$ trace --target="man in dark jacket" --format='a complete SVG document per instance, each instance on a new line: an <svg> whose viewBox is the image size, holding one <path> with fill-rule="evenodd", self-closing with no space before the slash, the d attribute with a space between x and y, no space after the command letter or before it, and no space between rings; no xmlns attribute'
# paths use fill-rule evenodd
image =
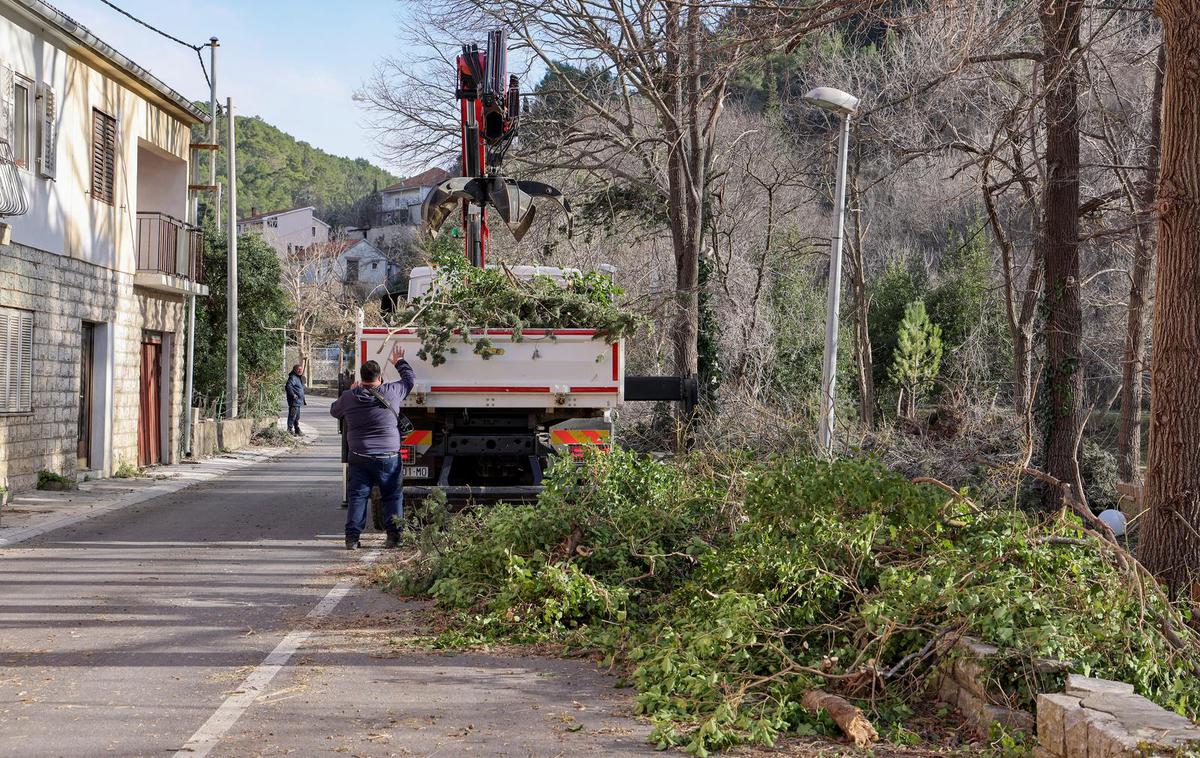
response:
<svg viewBox="0 0 1200 758"><path fill-rule="evenodd" d="M305 387L303 381L303 372L300 364L295 364L285 383L285 392L288 404L288 431L298 437L301 433L299 423L301 406L306 405L305 394Z"/></svg>
<svg viewBox="0 0 1200 758"><path fill-rule="evenodd" d="M402 411L402 403L415 384L415 373L404 357L404 348L394 343L389 362L393 364L399 375L399 381L383 383L381 366L375 361L367 361L360 367L360 380L340 395L331 407L330 414L343 421L349 450L348 475L348 510L345 531L346 549L358 549L361 534L365 527L368 500L372 486L379 486L387 535L386 547L393 548L399 544L399 526L402 513L402 467L399 454L401 444L397 414Z"/></svg>

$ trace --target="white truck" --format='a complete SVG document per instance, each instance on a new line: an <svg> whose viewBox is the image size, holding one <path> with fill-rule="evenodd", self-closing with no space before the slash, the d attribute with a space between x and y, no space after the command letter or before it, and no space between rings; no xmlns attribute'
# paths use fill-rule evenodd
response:
<svg viewBox="0 0 1200 758"><path fill-rule="evenodd" d="M458 352L445 352L445 362L437 366L418 357L420 343L415 329L360 325L356 332L356 362L377 360L384 369L384 382L399 378L387 359L393 342L403 346L417 379L403 410L415 428L401 443L405 498L421 500L436 486L455 502L530 499L540 491L543 476L553 456L582 457L588 447L607 449L612 439L612 412L625 398L624 342L608 342L586 325L561 329L524 329L517 341L509 329L486 329L486 335L498 351L485 361L466 344L457 343ZM409 298L419 297L435 286L433 269L418 266L410 273ZM572 271L551 267L520 266L509 269L518 277L548 276L560 281Z"/></svg>

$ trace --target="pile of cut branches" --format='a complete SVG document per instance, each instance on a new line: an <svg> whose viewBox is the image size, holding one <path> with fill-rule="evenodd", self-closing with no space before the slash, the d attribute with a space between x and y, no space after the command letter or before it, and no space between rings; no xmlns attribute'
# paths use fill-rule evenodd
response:
<svg viewBox="0 0 1200 758"><path fill-rule="evenodd" d="M499 350L488 336L488 329L511 330L513 341L523 341L525 329L587 328L596 330L596 338L612 342L631 335L647 323L643 317L616 304L623 292L608 276L594 272L582 273L572 272L561 281L539 275L523 280L505 266L482 269L472 267L461 254L445 253L434 255L434 284L426 294L411 300L392 320L392 326L415 329L422 344L417 356L437 366L445 362L447 353L458 353L457 343L470 347L472 352L484 359L492 358Z"/></svg>
<svg viewBox="0 0 1200 758"><path fill-rule="evenodd" d="M818 460L788 455L765 461L734 455L715 465L711 457L662 462L617 450L578 469L572 463L555 469L539 502L459 515L427 512L410 537L419 554L384 578L409 594L430 595L459 619L441 643L453 647L500 640L555 641L601 651L638 687L638 708L655 720L661 745L683 745L696 754L742 742L770 743L781 733L835 732L829 717L812 712L813 691L845 699L864 713L887 739L903 740L915 704L927 700L932 669L960 635L971 635L1003 649L989 681L1016 705L1031 707L1036 694L1061 684L1036 664L1043 657L1065 661L1077 672L1128 681L1147 698L1192 717L1200 711L1200 646L1177 607L1159 592L1137 591L1105 540L1070 512L1046 522L1000 507L982 507L938 483L916 483L869 460Z"/></svg>

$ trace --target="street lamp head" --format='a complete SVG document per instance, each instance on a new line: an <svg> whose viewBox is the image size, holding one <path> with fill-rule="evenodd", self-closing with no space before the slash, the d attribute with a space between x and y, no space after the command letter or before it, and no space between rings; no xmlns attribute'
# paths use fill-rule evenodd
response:
<svg viewBox="0 0 1200 758"><path fill-rule="evenodd" d="M832 87L819 87L810 91L802 98L805 103L843 115L851 115L857 110L860 100L850 94Z"/></svg>

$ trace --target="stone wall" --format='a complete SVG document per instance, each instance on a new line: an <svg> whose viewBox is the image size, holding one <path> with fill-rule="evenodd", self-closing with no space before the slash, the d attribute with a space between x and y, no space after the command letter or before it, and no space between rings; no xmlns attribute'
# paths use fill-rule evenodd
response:
<svg viewBox="0 0 1200 758"><path fill-rule="evenodd" d="M1062 694L1039 694L1037 702L1038 747L1034 751L1035 758L1136 758L1142 756L1172 756L1200 749L1200 728L1188 719L1166 710L1133 692L1133 686L1125 683L1071 675Z"/></svg>
<svg viewBox="0 0 1200 758"><path fill-rule="evenodd" d="M134 287L132 275L86 263L78 259L14 244L0 247L0 305L34 312L33 391L32 412L0 415L0 478L7 478L14 491L33 487L38 470L46 469L69 477L77 474L76 443L78 431L81 329L84 321L100 324L106 345L97 347L96 361L108 391L93 393L93 402L100 407L92 419L98 431L93 438L90 470L97 476L108 476L123 463L136 464L142 332L145 328L164 332L170 348L169 371L163 375L163 391L171 397L170 410L161 420L168 432L163 452L164 462L178 461L185 344L184 299Z"/></svg>

